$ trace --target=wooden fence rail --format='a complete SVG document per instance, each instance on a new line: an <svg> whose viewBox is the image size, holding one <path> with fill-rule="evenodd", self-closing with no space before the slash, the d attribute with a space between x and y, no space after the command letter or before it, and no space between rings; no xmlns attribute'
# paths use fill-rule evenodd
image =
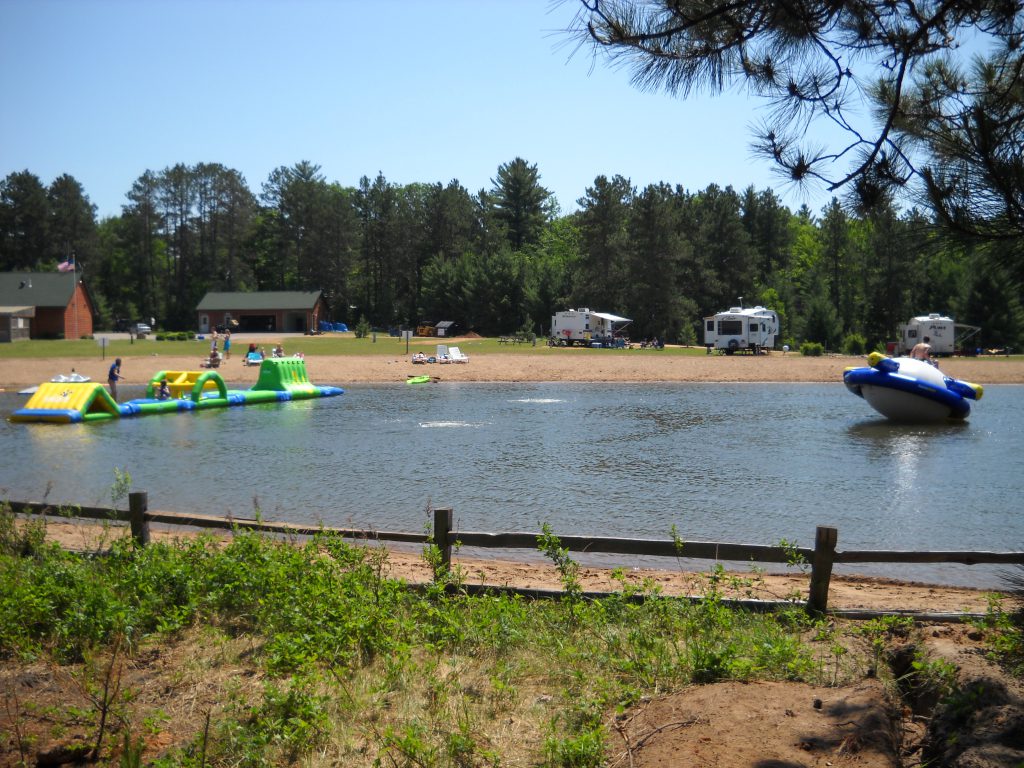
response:
<svg viewBox="0 0 1024 768"><path fill-rule="evenodd" d="M604 553L759 563L810 563L811 569L807 610L815 615L827 611L830 578L834 564L889 563L939 563L1024 565L1024 552L950 551L836 550L838 531L835 527L820 526L816 528L815 547L809 548L651 539L629 539L609 537L571 535L558 537L561 546L575 553ZM227 530L240 529L295 536L311 536L320 533L330 533L352 539L424 544L433 543L439 548L442 568L450 568L453 546L537 550L539 534L527 532L496 533L454 530L452 508L434 508L433 533L392 532L273 522L253 519L149 510L147 492L129 493L128 510L98 507L64 506L36 502L6 501L16 514L57 516L116 521L130 524L133 539L143 546L150 541L149 525L153 523Z"/></svg>

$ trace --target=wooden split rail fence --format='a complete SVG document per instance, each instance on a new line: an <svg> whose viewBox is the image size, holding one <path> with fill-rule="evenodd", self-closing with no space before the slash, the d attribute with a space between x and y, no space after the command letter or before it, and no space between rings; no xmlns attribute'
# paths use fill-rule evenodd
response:
<svg viewBox="0 0 1024 768"><path fill-rule="evenodd" d="M820 526L816 528L815 546L810 548L687 541L681 545L674 540L632 539L590 536L559 536L560 545L573 553L600 553L724 561L789 564L796 560L811 565L807 610L815 615L827 611L829 585L834 564L878 563L925 564L943 563L1024 565L1024 552L953 551L837 550L838 531L835 527ZM131 492L128 510L13 501L6 502L14 513L116 521L129 523L134 540L144 546L150 542L150 524L162 524L228 530L239 529L294 536L311 536L321 533L330 533L352 539L426 544L433 543L440 549L442 568L450 567L453 546L499 549L537 549L539 534L524 532L495 533L454 530L452 508L434 508L433 533L417 533L346 529L314 525L268 522L262 520L149 510L147 492Z"/></svg>

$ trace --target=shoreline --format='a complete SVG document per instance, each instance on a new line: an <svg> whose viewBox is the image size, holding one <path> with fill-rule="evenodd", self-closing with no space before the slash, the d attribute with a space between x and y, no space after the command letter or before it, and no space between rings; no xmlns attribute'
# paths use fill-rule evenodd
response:
<svg viewBox="0 0 1024 768"><path fill-rule="evenodd" d="M714 383L841 383L844 369L866 365L866 356L843 356L803 357L795 353L758 356L682 355L643 350L599 351L538 347L523 351L474 353L471 340L453 339L471 359L467 364L439 364L413 365L404 351L369 355L309 356L305 359L310 382L329 385L403 383L409 375L431 375L443 383L466 382L489 383L515 382ZM55 375L73 370L103 384L112 358L61 358L6 359L0 371L0 390L16 390L46 382ZM997 358L949 358L939 361L945 375L979 384L1024 384L1024 360ZM145 342L154 344L152 353L122 357L123 386L144 385L160 370L199 370L202 349L197 347L194 354L165 354L160 342ZM258 377L259 366L246 367L237 355L223 362L218 371L226 382L237 387L250 387ZM301 349L302 344L289 339L289 349Z"/></svg>
<svg viewBox="0 0 1024 768"><path fill-rule="evenodd" d="M879 611L914 614L984 614L989 608L989 597L995 590L966 587L938 585L889 577L832 573L829 589L829 609L845 611ZM581 587L588 592L622 592L624 584L670 596L699 596L709 593L713 563L704 570L648 567L624 569L618 577L615 569L581 564L578 575ZM546 561L467 557L455 553L452 566L460 569L465 584L559 593L563 588L558 568ZM728 599L773 601L795 599L798 603L807 600L811 573L793 569L784 573L728 570L715 588ZM128 526L107 525L90 521L72 522L46 519L47 538L63 546L93 552L114 538L131 535ZM387 552L386 575L413 584L426 584L432 580L431 568L422 555L409 549L381 544ZM151 531L152 540L170 544L195 537L201 534L154 525ZM232 534L206 532L216 539L227 541Z"/></svg>

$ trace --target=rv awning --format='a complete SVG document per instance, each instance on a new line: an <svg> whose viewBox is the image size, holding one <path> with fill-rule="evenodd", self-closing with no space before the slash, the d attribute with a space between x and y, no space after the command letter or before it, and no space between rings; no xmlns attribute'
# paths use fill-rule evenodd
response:
<svg viewBox="0 0 1024 768"><path fill-rule="evenodd" d="M627 323L631 322L631 319L600 312L590 312L591 315L616 323Z"/></svg>
<svg viewBox="0 0 1024 768"><path fill-rule="evenodd" d="M976 326L958 323L954 323L954 327L955 343L960 344L980 332L981 328Z"/></svg>

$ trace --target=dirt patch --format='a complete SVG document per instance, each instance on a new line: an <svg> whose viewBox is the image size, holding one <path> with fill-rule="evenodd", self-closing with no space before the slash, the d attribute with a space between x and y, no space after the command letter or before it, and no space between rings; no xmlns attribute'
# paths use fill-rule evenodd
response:
<svg viewBox="0 0 1024 768"><path fill-rule="evenodd" d="M877 680L867 680L857 685L843 688L819 688L797 683L769 682L742 683L728 682L696 687L681 693L648 702L615 721L611 768L653 768L663 766L699 766L727 768L793 768L800 766L857 766L861 768L895 768L901 765L899 758L900 733L893 728L892 706L882 683Z"/></svg>

